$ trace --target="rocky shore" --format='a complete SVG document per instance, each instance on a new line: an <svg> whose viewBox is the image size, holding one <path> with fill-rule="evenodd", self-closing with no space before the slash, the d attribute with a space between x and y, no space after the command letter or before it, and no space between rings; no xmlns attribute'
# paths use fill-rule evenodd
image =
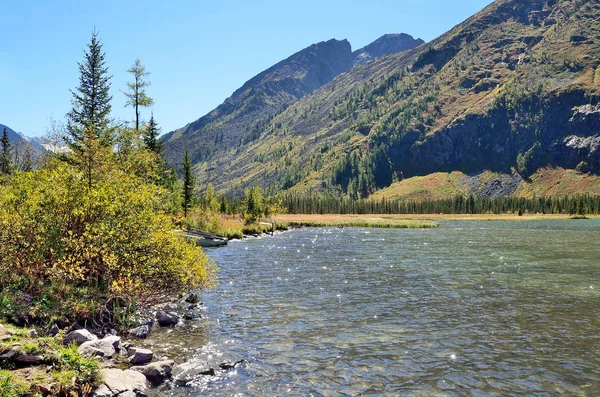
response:
<svg viewBox="0 0 600 397"><path fill-rule="evenodd" d="M182 361L181 357L156 356L152 350L136 347L136 341L147 338L153 330L159 327L176 327L190 321L198 321L202 318L200 296L199 292L192 292L179 301L165 303L141 310L141 319L135 327L118 335L114 329L91 330L76 326L61 330L56 326L51 327L42 337L39 329L23 329L0 325L0 368L8 368L9 372L22 377L21 381L30 382L27 386L33 395L50 396L60 394L64 387L48 377L40 377L39 373L48 372L57 362L52 358L69 353L59 352L60 349L76 349L82 360L91 360L91 367L96 366L94 375L84 380L73 377L72 382L73 389L77 391L77 395L103 397L117 396L122 397L142 397L155 395L152 389L168 381L183 385L201 376L215 376L218 372L232 370L244 361L213 363L214 367L207 363L189 362Z"/></svg>

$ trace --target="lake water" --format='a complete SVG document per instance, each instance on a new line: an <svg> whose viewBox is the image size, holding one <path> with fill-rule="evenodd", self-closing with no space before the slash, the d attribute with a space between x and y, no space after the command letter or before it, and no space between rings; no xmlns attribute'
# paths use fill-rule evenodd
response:
<svg viewBox="0 0 600 397"><path fill-rule="evenodd" d="M173 382L159 389L162 395L183 396L474 396L600 396L600 220L549 220L545 221L444 222L439 229L301 229L259 239L232 242L228 247L207 251L220 267L218 287L204 294L204 318L173 330L159 332L153 337L163 341L154 348L199 366L227 361L246 360L233 370L217 371L215 376L199 375L186 380L187 384Z"/></svg>

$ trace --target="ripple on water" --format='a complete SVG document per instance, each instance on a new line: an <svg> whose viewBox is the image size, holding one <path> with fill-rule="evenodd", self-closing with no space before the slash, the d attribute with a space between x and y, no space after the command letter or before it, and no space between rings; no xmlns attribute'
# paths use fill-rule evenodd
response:
<svg viewBox="0 0 600 397"><path fill-rule="evenodd" d="M209 253L220 266L219 286L203 295L207 314L200 322L177 328L167 335L157 332L147 343L164 355L176 354L200 367L211 360L231 361L245 358L246 365L213 377L197 376L186 386L168 384L160 391L172 396L271 395L325 396L372 395L471 395L500 396L541 395L600 395L599 348L600 320L598 313L600 273L599 222L573 223L568 221L514 222L444 222L439 229L427 230L301 229L258 240L246 240Z"/></svg>

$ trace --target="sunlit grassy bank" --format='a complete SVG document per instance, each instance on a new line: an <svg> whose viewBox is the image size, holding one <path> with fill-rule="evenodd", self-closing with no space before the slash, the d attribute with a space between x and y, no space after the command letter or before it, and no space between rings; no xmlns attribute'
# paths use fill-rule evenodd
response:
<svg viewBox="0 0 600 397"><path fill-rule="evenodd" d="M316 215L278 215L276 218L278 222L283 222L288 223L290 227L355 227L378 228L434 228L440 225L438 223L427 219L408 219L404 216L384 215L386 216L363 215Z"/></svg>

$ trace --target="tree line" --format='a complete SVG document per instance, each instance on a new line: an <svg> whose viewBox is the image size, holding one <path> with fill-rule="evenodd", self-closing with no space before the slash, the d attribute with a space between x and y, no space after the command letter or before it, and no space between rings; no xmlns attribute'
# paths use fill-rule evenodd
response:
<svg viewBox="0 0 600 397"><path fill-rule="evenodd" d="M566 214L573 215L600 214L600 195L585 194L570 196L536 197L531 198L515 197L483 198L472 195L458 195L452 198L435 200L424 200L416 201L412 200L362 199L356 200L343 196L328 194L301 194L285 193L278 196L284 209L290 214L520 214Z"/></svg>

